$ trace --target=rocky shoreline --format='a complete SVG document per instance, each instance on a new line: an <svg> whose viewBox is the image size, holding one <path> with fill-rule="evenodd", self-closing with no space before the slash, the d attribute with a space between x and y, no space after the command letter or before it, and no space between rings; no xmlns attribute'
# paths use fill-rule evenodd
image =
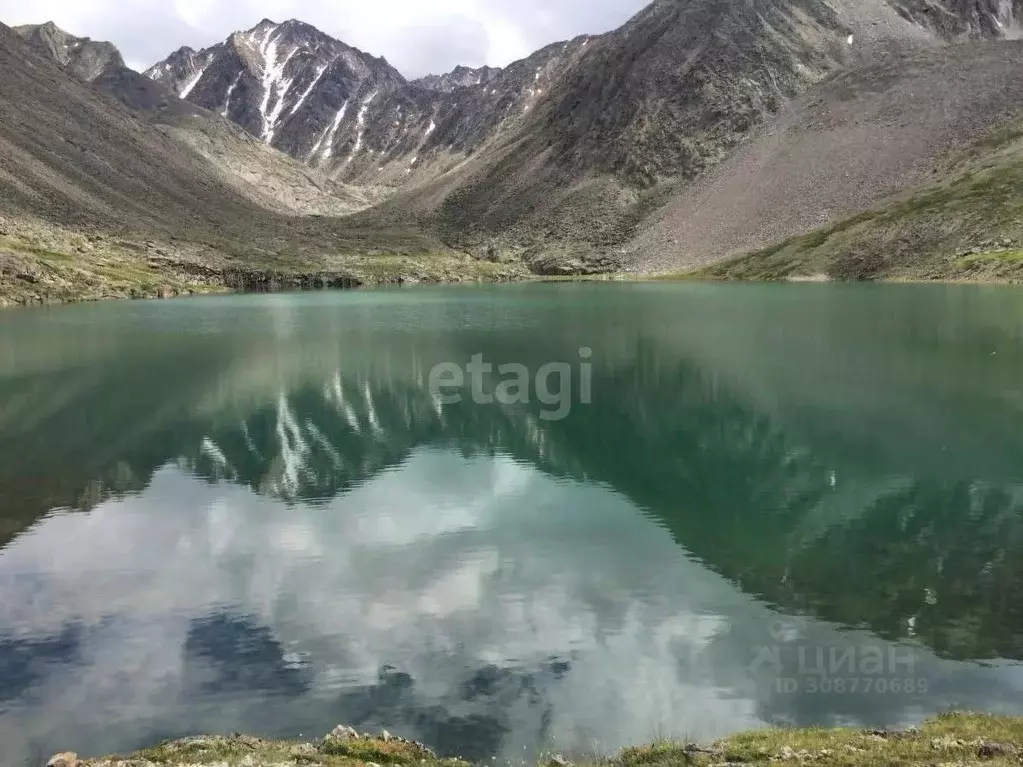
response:
<svg viewBox="0 0 1023 767"><path fill-rule="evenodd" d="M135 241L98 235L36 230L14 231L0 226L0 307L43 305L117 299L160 299L228 292L258 293L350 289L381 285L493 283L532 281L610 281L675 280L820 282L843 281L843 277L821 271L796 274L736 270L733 262L704 270L666 274L616 271L612 262L576 263L567 273L522 261L494 261L455 251L423 253L359 253L297 258L239 257L178 242ZM1023 250L1004 247L1004 239L988 248L972 248L949 262L947 271L872 278L876 282L905 282L1023 284Z"/></svg>
<svg viewBox="0 0 1023 767"><path fill-rule="evenodd" d="M83 236L80 242L18 241L0 235L0 307L55 304L116 299L160 299L225 292L245 292L254 293L355 288L378 285L445 284L518 281L530 277L522 265L484 262L454 251L424 254L339 255L326 258L295 259L293 263L262 263L258 258L248 262L215 254L173 250L151 243L99 240Z"/></svg>
<svg viewBox="0 0 1023 767"><path fill-rule="evenodd" d="M591 757L579 761L580 767L633 767L790 764L842 765L857 767L864 765L1023 765L1023 719L964 713L947 713L908 730L804 729L767 729L742 733L708 745L663 741L644 746L627 748L616 755ZM71 752L56 754L46 767L281 767L387 767L472 767L464 760L440 757L423 744L383 732L379 734L360 733L353 728L341 724L322 739L312 742L272 740L239 734L227 736L201 736L166 742L125 757L115 756L86 760ZM540 754L536 760L537 767L571 767L572 763L559 754Z"/></svg>

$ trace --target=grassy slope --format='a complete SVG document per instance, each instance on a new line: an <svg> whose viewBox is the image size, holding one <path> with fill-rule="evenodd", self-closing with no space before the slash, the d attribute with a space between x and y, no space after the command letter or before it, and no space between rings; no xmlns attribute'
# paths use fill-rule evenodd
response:
<svg viewBox="0 0 1023 767"><path fill-rule="evenodd" d="M655 767L659 765L713 765L726 764L811 763L850 767L949 764L1019 765L1023 754L1023 720L972 714L947 714L925 723L920 728L902 732L806 729L770 729L740 734L707 746L666 742L626 749L616 756L592 760L593 767ZM465 767L459 760L443 760L419 744L389 737L327 738L317 743L270 741L243 736L229 737L202 737L162 744L139 752L125 759L116 756L77 764L92 767L112 765L224 765L228 767L315 764L331 767L363 767L367 765L425 765L429 767ZM74 758L67 758L54 767L77 767ZM541 763L558 764L552 757L545 757Z"/></svg>
<svg viewBox="0 0 1023 767"><path fill-rule="evenodd" d="M1023 121L1019 120L983 138L962 155L949 162L939 180L920 187L885 204L833 224L707 268L694 274L719 278L768 280L822 278L849 280L950 280L1019 282L1023 276Z"/></svg>
<svg viewBox="0 0 1023 767"><path fill-rule="evenodd" d="M268 290L406 283L501 281L523 277L521 266L479 261L446 247L432 238L402 231L351 231L337 234L328 247L313 238L311 242L260 243L221 241L205 237L185 238L155 234L151 238L95 232L86 233L41 223L0 220L0 306L122 298L148 298L216 292L230 289Z"/></svg>

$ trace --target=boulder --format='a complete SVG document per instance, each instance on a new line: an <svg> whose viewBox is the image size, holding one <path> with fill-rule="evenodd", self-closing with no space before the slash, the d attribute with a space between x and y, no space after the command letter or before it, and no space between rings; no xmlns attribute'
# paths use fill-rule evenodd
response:
<svg viewBox="0 0 1023 767"><path fill-rule="evenodd" d="M327 739L338 740L345 740L358 739L362 736L354 728L344 725L338 725L328 734Z"/></svg>

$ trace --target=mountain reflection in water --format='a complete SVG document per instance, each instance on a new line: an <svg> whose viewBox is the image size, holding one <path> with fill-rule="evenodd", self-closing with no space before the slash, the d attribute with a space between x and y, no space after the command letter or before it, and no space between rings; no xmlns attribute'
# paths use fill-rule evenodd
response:
<svg viewBox="0 0 1023 767"><path fill-rule="evenodd" d="M0 613L0 736L15 763L28 763L67 745L89 754L128 749L164 737L206 730L317 736L339 722L408 735L465 758L528 761L539 748L583 754L669 734L708 738L767 722L885 725L907 723L948 706L1019 712L1023 634L1020 594L1021 543L1019 330L1023 299L1000 289L623 285L405 291L231 298L11 313L0 341L0 539L5 598ZM439 405L427 386L431 365L484 353L497 364L572 361L582 345L594 349L593 401L559 422L539 418L541 405ZM865 657L884 657L885 689L836 690L811 683L817 657L853 665L828 677L861 677Z"/></svg>

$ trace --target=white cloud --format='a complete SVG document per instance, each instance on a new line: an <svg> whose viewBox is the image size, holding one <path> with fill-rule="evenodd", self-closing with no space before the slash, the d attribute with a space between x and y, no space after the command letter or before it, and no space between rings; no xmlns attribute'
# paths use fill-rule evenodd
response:
<svg viewBox="0 0 1023 767"><path fill-rule="evenodd" d="M226 483L211 485L166 467L141 495L104 503L89 513L56 514L13 542L0 556L0 581L6 589L0 608L0 627L23 636L59 636L69 626L78 627L76 650L67 663L42 671L30 697L0 723L0 741L16 760L30 761L29 742L52 742L58 733L82 752L120 750L150 726L221 731L260 729L252 708L263 707L288 727L330 728L324 709L344 686L375 683L380 667L393 662L415 679L414 702L422 710L450 709L452 715L491 716L493 700L459 697L460 682L472 671L493 664L513 674L538 674L554 658L572 664L561 678L537 677L535 690L553 709L551 732L565 748L598 743L607 748L669 732L674 723L685 722L686 732L718 734L721 725L756 725L752 701L718 695L709 680L680 678L681 668L711 666L710 645L728 626L727 614L749 609L752 600L681 553L663 529L641 518L623 498L600 488L573 488L503 457L466 460L449 452L417 451L405 466L321 507L283 504ZM206 672L187 656L189 632L198 622L223 612L251 618L305 666L311 686L300 696L260 702L260 694L195 696L189 685ZM521 691L497 707L511 728L503 745L506 758L522 751L547 715ZM686 584L667 603L642 597L647 589L671 595L670 584Z"/></svg>
<svg viewBox="0 0 1023 767"><path fill-rule="evenodd" d="M252 617L298 659L307 659L312 688L295 700L265 702L275 717L291 722L314 721L321 731L332 725L319 711L342 684L372 684L383 664L397 663L414 678L416 701L427 710L451 706L453 713L490 715L487 703L458 700L458 679L489 664L532 673L553 658L572 660L572 673L537 687L559 716L550 725L566 747L598 737L611 749L683 720L689 732L724 721L756 724L749 701L720 700L712 691L676 678L670 671L679 649L701 657L725 621L712 614L721 603L737 608L750 600L681 554L668 536L653 523L638 522L629 503L606 490L569 488L507 458L463 460L449 452L418 451L404 467L322 507L283 504L234 485L199 482L170 467L160 471L142 495L104 503L89 513L56 514L0 554L0 580L8 590L0 608L0 626L43 637L77 625L81 630L76 659L37 680L32 701L0 723L0 739L17 759L30 760L29 741L51 741L58 733L85 751L119 750L149 724L221 731L259 728L243 696L217 695L215 701L196 700L185 691L197 670L186 658L189 628L220 611ZM516 720L503 746L508 757L538 728L542 709L516 699L503 714ZM660 580L688 585L669 605L633 599L642 584ZM588 501L572 510L565 497L574 492L588 492ZM593 536L594 518L616 533ZM643 558L613 556L624 549L641 548Z"/></svg>
<svg viewBox="0 0 1023 767"><path fill-rule="evenodd" d="M224 39L232 31L253 26L264 17L280 21L295 17L370 53L384 56L408 76L451 70L456 65L504 65L548 43L586 33L599 33L617 26L645 4L644 0L605 0L594 5L584 0L517 0L435 0L427 4L416 0L178 0L170 2L155 0L39 0L30 5L14 0L0 0L0 20L10 25L52 20L71 33L112 41L121 48L130 65L141 69L181 46L204 47Z"/></svg>
<svg viewBox="0 0 1023 767"><path fill-rule="evenodd" d="M845 723L915 721L918 712L897 696L794 696L778 694L774 670L754 671L751 662L779 616L681 551L668 533L617 494L603 488L575 486L503 457L466 459L449 451L419 450L401 467L323 505L285 504L228 483L210 484L168 466L139 495L108 501L90 512L51 515L0 552L0 636L54 640L74 627L66 648L29 664L31 694L16 698L0 721L0 740L11 763L40 761L32 746L100 754L175 732L242 730L316 736L341 720L361 685L373 685L383 665L395 664L413 680L400 706L381 698L369 702L380 722L406 734L427 735L390 716L442 711L465 722L490 720L501 726L501 761L511 763L544 730L558 750L608 750L661 735L706 739L765 721L827 722L827 714L845 715ZM218 683L213 646L188 647L197 624L224 614L251 622L245 679L266 679L280 660L298 667L307 687L273 696L256 689L197 692L196 682ZM920 650L917 671L926 679L944 675L963 707L1018 711L1021 677L1007 668L945 663ZM882 639L809 621L800 627L809 645L832 648L874 646ZM470 675L492 669L491 691L478 696L462 694ZM257 653L262 635L280 643L277 660ZM553 659L566 664L561 675L543 671ZM31 648L8 666L18 684L18 659L33 657Z"/></svg>

